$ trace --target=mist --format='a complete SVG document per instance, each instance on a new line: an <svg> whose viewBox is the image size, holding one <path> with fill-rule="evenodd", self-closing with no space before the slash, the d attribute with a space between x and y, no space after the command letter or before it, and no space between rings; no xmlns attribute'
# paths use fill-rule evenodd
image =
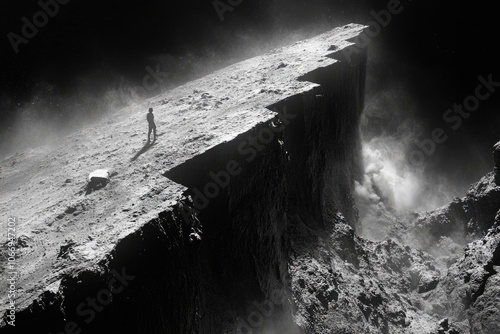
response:
<svg viewBox="0 0 500 334"><path fill-rule="evenodd" d="M112 63L116 58L89 62L83 71L77 66L64 75L59 68L54 72L44 69L26 78L28 89L22 90L5 89L0 96L0 111L4 119L0 132L0 160L18 151L48 145L56 145L69 134L106 118L113 111L135 104L240 61L266 53L274 49L317 35L334 27L330 21L322 20L292 28L277 23L284 19L278 15L275 22L269 24L276 27L272 30L255 29L254 25L234 20L224 23L204 21L202 25L205 30L202 36L179 36L174 39L176 43L167 49L159 50L147 50L130 60L130 54L125 57L128 67L117 66ZM54 70L55 64L47 64L49 70ZM213 11L211 17L215 17L217 12Z"/></svg>
<svg viewBox="0 0 500 334"><path fill-rule="evenodd" d="M383 49L384 45L377 40L370 44L367 80L366 104L360 128L363 144L363 156L365 168L364 179L356 181L355 196L363 228L360 234L368 239L381 240L390 235L392 226L413 220L417 212L431 211L448 204L456 197L463 197L471 184L492 170L491 148L495 140L494 131L482 133L484 135L491 134L491 139L475 138L482 128L477 126L477 118L489 119L494 124L498 122L494 107L488 105L479 111L469 119L465 120L456 132L440 118L447 109L446 102L450 107L455 103L461 101L444 89L439 99L432 95L422 98L421 87L415 90L415 84L420 85L422 81L405 62L398 63L394 56ZM433 131L437 128L442 129L446 140L442 143L431 143ZM431 81L434 74L424 73Z"/></svg>

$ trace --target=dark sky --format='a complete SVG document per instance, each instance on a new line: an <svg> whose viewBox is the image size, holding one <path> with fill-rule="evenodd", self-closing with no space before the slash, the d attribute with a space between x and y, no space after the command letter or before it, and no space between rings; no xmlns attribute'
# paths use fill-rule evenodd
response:
<svg viewBox="0 0 500 334"><path fill-rule="evenodd" d="M59 13L48 20L47 25L39 29L39 33L26 44L19 45L20 52L15 54L6 35L9 31L21 35L22 17L26 17L32 22L33 15L42 9L37 1L19 0L7 0L2 3L1 17L2 33L2 71L4 71L1 89L21 98L33 91L33 86L42 79L69 89L73 78L100 68L130 76L142 70L149 55L165 53L180 55L184 52L211 45L222 58L232 42L239 44L238 35L244 33L262 38L267 34L271 36L279 31L296 29L325 21L333 25L349 22L367 23L371 18L369 12L373 10L378 11L387 7L388 1L373 0L369 1L343 1L325 0L299 1L295 0L281 1L244 1L231 12L225 12L225 22L220 21L211 0L182 2L147 0L138 2L82 0L69 0L67 4L59 6ZM453 83L473 79L477 74L491 71L496 59L494 51L499 29L496 25L497 15L493 3L485 1L404 1L404 11L394 19L378 39L387 41L397 56L414 60L415 65L434 73ZM53 1L41 0L47 4Z"/></svg>
<svg viewBox="0 0 500 334"><path fill-rule="evenodd" d="M302 33L352 22L367 23L373 19L370 12L386 9L389 1L365 0L246 0L227 13L223 22L219 18L211 0L173 1L146 0L130 2L114 0L70 0L67 4L59 5L59 12L25 44L19 45L19 53L15 54L7 36L9 31L22 36L23 16L33 23L33 16L42 9L37 1L19 0L3 0L1 7L1 23L0 104L2 115L2 131L8 135L8 129L25 106L33 102L34 96L43 97L36 100L47 108L57 104L55 114L71 113L64 105L71 106L78 102L79 97L91 96L95 99L109 89L124 84L141 85L147 66L155 67L155 59L162 58L175 84L203 74L203 66L210 63L214 68L258 53L259 48L252 52L252 43L261 46L298 31ZM419 117L431 129L441 123L443 111L472 93L478 83L477 76L491 74L500 81L498 66L498 15L493 1L465 1L407 0L401 2L404 8L372 43L378 55L377 61L370 64L371 92L376 93L379 88L403 84L418 104ZM500 139L498 110L500 91L482 104L480 108L444 147L446 148L435 163L445 169L447 161L462 152L464 143L472 141L487 151L496 139ZM368 135L375 135L391 129L376 129ZM213 67L205 66L208 72ZM46 4L54 1L42 0Z"/></svg>

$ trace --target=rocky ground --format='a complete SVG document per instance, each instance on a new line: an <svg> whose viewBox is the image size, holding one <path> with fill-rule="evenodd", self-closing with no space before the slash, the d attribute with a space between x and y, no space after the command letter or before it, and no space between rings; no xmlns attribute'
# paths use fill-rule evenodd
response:
<svg viewBox="0 0 500 334"><path fill-rule="evenodd" d="M414 220L403 225L394 217L394 230L386 231L390 236L383 241L372 242L357 236L340 215L327 230L310 228L303 221L308 219L297 214L292 244L293 254L290 261L292 285L297 306L296 322L312 333L500 333L500 213L500 184L496 182L500 165L496 159L497 169L472 186L464 198L455 200L447 206L431 212L422 213ZM494 155L498 158L500 145L496 145Z"/></svg>

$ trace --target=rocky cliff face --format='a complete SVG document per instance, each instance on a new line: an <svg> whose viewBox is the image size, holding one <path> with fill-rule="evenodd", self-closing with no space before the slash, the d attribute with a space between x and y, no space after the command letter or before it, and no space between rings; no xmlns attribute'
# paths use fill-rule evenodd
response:
<svg viewBox="0 0 500 334"><path fill-rule="evenodd" d="M52 333L426 333L498 333L498 215L498 188L493 173L472 187L468 195L445 208L423 215L390 233L394 238L375 243L357 236L358 221L352 193L355 178L360 180L362 168L358 122L363 109L366 51L353 43L365 27L349 25L309 40L233 66L186 85L137 106L122 110L106 123L68 137L68 145L39 149L13 156L2 162L2 214L19 215L19 284L25 291L17 300L16 330ZM139 136L144 134L145 109L154 106L160 136L156 143L141 148ZM112 171L108 185L86 192L83 170L107 167ZM6 312L0 332L13 332ZM21 197L32 209L15 209ZM6 259L2 257L1 270L6 272Z"/></svg>
<svg viewBox="0 0 500 334"><path fill-rule="evenodd" d="M461 199L455 199L450 205L432 212L423 214L411 225L408 234L419 237L418 244L427 248L437 261L444 261L447 268L435 290L426 297L432 314L449 317L454 323L457 333L500 333L500 318L498 282L500 267L500 186L498 180L500 168L499 151L500 143L495 145L493 153L495 169L471 187L466 196Z"/></svg>
<svg viewBox="0 0 500 334"><path fill-rule="evenodd" d="M10 157L2 163L3 214L20 215L19 226L27 243L19 252L20 277L18 283L26 292L17 299L16 329L46 332L209 333L265 330L276 328L299 332L304 330L293 319L294 307L289 264L295 211L311 218L307 223L325 229L333 224L340 211L351 226L357 225L357 215L351 193L354 178L361 169L358 123L363 107L366 52L350 41L363 31L363 26L350 25L263 56L248 60L176 89L143 104L117 112L108 121L69 137L68 145L37 149ZM140 147L147 106L154 106L160 136L157 142ZM98 168L110 169L110 182L90 190L83 181L90 171ZM262 302L270 309L255 313L252 301ZM16 209L23 197L29 211ZM4 323L2 331L13 329Z"/></svg>
<svg viewBox="0 0 500 334"><path fill-rule="evenodd" d="M326 229L311 224L312 219L297 211L292 221L297 222L292 233L290 271L296 307L295 322L312 333L500 333L500 319L498 279L500 271L500 184L496 182L500 168L497 158L499 145L494 146L495 170L473 185L464 198L455 200L447 206L434 211L420 214L416 219L397 224L387 233L392 237L380 242L373 242L357 237L355 231L345 224L341 215L337 216Z"/></svg>

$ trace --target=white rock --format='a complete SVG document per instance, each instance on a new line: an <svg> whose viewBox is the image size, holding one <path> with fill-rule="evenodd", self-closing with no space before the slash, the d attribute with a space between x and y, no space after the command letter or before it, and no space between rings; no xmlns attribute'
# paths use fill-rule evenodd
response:
<svg viewBox="0 0 500 334"><path fill-rule="evenodd" d="M93 178L100 179L104 179L109 180L109 171L105 169L99 169L90 173L88 179L89 183Z"/></svg>

